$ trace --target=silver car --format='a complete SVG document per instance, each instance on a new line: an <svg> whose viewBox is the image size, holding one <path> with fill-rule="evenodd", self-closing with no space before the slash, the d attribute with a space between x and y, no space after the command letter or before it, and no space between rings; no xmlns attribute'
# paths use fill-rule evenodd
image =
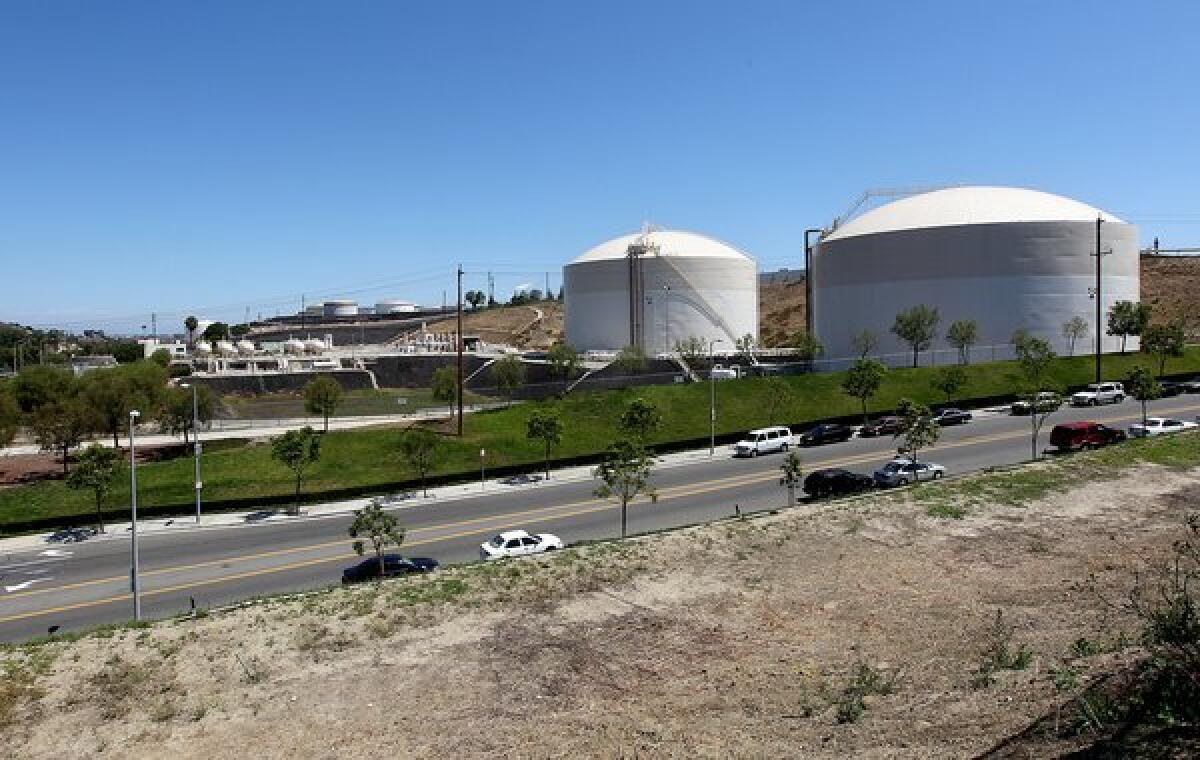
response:
<svg viewBox="0 0 1200 760"><path fill-rule="evenodd" d="M896 458L874 472L873 477L877 486L884 487L902 486L921 480L934 480L939 479L945 475L945 467L939 464L922 461L915 462L907 458Z"/></svg>

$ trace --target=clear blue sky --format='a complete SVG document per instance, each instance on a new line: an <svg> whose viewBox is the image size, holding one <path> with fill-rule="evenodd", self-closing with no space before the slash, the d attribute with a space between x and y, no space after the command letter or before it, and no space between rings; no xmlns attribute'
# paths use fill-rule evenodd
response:
<svg viewBox="0 0 1200 760"><path fill-rule="evenodd" d="M825 224L866 188L958 183L1016 184L1062 193L1133 218L1146 243L1157 234L1165 245L1200 245L1200 104L1196 50L1200 4L1027 2L458 2L73 2L10 0L0 6L0 319L134 331L158 310L161 329L174 328L185 313L240 321L247 309L270 314L347 291L368 303L385 296L439 302L460 259L471 271L500 270L499 292L550 271L556 289L562 264L603 239L633 230L643 221L704 232L750 251L764 270L801 265L803 228Z"/></svg>

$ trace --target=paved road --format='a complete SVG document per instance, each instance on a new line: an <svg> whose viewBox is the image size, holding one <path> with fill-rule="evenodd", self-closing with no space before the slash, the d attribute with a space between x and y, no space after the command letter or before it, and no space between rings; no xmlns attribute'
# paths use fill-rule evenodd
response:
<svg viewBox="0 0 1200 760"><path fill-rule="evenodd" d="M198 607L213 607L264 594L321 587L338 582L341 569L355 560L346 537L349 516L339 515L313 519L146 534L140 541L144 616L165 618L188 610L192 598ZM20 640L45 633L54 624L64 631L130 619L132 610L128 579L129 541L118 539L29 549L0 555L0 640ZM479 543L502 529L517 527L556 533L569 542L613 536L620 529L618 508L592 496L593 482L575 481L460 499L414 503L395 510L408 530L405 552L434 556L444 564L475 560ZM737 461L719 449L717 458L662 469L655 475L658 503L640 502L630 507L630 531L638 532L703 521L732 514L736 503L744 512L779 507L787 498L778 481L778 455ZM925 456L957 473L1022 461L1030 455L1029 419L997 415L945 430L942 441ZM805 467L840 466L868 473L891 456L896 442L886 436L804 450ZM1116 406L1081 410L1065 409L1050 420L1094 419L1124 426L1139 418L1138 404L1131 401ZM1153 411L1190 418L1200 412L1200 396L1185 396L1152 403Z"/></svg>

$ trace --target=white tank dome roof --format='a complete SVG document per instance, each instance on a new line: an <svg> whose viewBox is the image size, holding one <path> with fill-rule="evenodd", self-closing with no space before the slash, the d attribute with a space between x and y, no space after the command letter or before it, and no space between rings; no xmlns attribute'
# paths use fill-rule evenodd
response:
<svg viewBox="0 0 1200 760"><path fill-rule="evenodd" d="M875 233L936 227L1022 222L1094 222L1098 216L1111 223L1125 223L1120 219L1093 206L1062 196L1025 188L993 186L965 186L937 190L906 197L876 208L850 220L824 237L822 242Z"/></svg>
<svg viewBox="0 0 1200 760"><path fill-rule="evenodd" d="M649 231L630 234L615 238L594 247L575 259L572 263L578 263L626 258L629 246L641 240L653 245L658 245L660 256L680 256L723 259L752 260L750 256L731 245L707 236L691 232L676 230L651 230Z"/></svg>

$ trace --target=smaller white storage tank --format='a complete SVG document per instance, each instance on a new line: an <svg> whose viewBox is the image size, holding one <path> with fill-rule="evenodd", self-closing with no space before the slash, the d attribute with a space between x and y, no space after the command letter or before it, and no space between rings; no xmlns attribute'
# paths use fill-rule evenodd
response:
<svg viewBox="0 0 1200 760"><path fill-rule="evenodd" d="M357 302L350 300L332 300L326 301L323 305L323 315L326 317L345 317L356 316L358 312Z"/></svg>
<svg viewBox="0 0 1200 760"><path fill-rule="evenodd" d="M409 313L413 313L417 311L417 304L399 299L388 299L377 302L375 308L376 315Z"/></svg>
<svg viewBox="0 0 1200 760"><path fill-rule="evenodd" d="M236 348L240 354L248 356L256 353L256 348L254 343L248 340L241 340L236 343Z"/></svg>
<svg viewBox="0 0 1200 760"><path fill-rule="evenodd" d="M233 342L226 340L219 340L216 344L216 351L223 356L235 356L237 353L237 348Z"/></svg>
<svg viewBox="0 0 1200 760"><path fill-rule="evenodd" d="M305 352L305 343L301 340L292 338L284 342L283 346L286 353L291 354L301 354Z"/></svg>
<svg viewBox="0 0 1200 760"><path fill-rule="evenodd" d="M212 354L212 346L206 341L201 340L196 342L193 348L193 352L198 356L208 356Z"/></svg>
<svg viewBox="0 0 1200 760"><path fill-rule="evenodd" d="M326 349L326 344L324 341L317 339L308 339L303 342L304 350L309 353L323 353Z"/></svg>

